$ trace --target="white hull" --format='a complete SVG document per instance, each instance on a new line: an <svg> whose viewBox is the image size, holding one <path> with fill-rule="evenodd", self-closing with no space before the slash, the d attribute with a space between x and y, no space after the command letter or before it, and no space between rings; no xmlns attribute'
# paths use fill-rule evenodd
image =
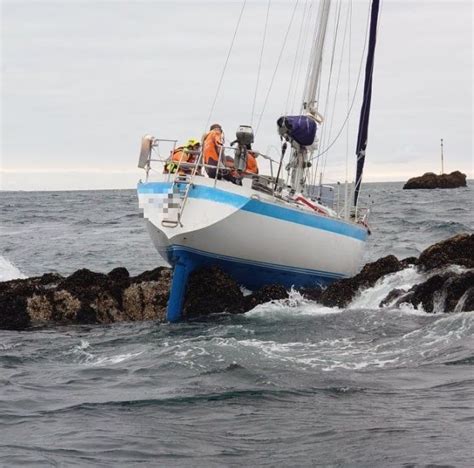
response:
<svg viewBox="0 0 474 468"><path fill-rule="evenodd" d="M173 206L179 198L178 194L170 194L171 184L166 182L167 176L163 176L162 181L138 184L139 205L147 222L147 228L158 252L169 263L176 262L176 254L185 252L190 255L199 263L216 263L228 269L231 273L235 271L239 280L250 287L272 282L282 283L286 285L307 285L317 283L328 283L336 279L353 275L358 271L362 257L367 233L364 227L338 219L317 214L312 211L276 201L272 196L253 190L249 187L240 187L224 181L216 181L203 177L195 177L181 219L181 223L174 227L164 225L162 221L176 215L176 210Z"/></svg>

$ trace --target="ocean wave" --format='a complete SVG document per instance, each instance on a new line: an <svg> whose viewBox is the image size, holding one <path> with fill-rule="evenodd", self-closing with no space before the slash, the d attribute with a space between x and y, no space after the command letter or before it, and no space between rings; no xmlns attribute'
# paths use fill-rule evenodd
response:
<svg viewBox="0 0 474 468"><path fill-rule="evenodd" d="M359 371L381 368L397 368L433 364L442 364L469 358L473 353L464 346L474 331L474 316L469 313L455 313L447 315L437 315L421 313L414 314L410 311L381 309L377 311L359 310L340 311L347 315L345 322L339 314L346 336L328 339L323 336L318 336L306 329L311 327L300 323L299 317L293 314L295 332L301 339L296 341L281 341L259 337L215 337L202 343L189 343L174 354L176 358L186 360L188 367L205 366L207 359L199 363L195 361L204 350L207 356L228 364L231 358L240 365L247 363L258 366L285 367L292 369L318 369L324 371L346 370ZM398 325L402 315L414 315L413 320L420 322L417 316L423 317L420 328L403 333L404 324ZM271 316L277 304L268 304L262 306L258 316L267 318ZM321 315L321 323L314 327L327 328L329 316ZM270 308L266 315L261 315L265 306ZM318 306L312 305L318 316ZM332 322L331 327L338 326Z"/></svg>
<svg viewBox="0 0 474 468"><path fill-rule="evenodd" d="M410 267L392 274L387 275L381 278L373 287L359 291L358 295L353 300L349 306L349 309L378 309L381 301L394 289L400 289L407 291L416 284L424 281L424 275L417 270L414 266Z"/></svg>
<svg viewBox="0 0 474 468"><path fill-rule="evenodd" d="M144 351L131 352L112 355L110 356L98 356L92 352L90 343L86 340L81 340L79 344L74 346L71 350L68 351L64 354L74 356L74 362L91 366L105 366L117 364L134 358L141 355Z"/></svg>
<svg viewBox="0 0 474 468"><path fill-rule="evenodd" d="M293 401L295 397L305 397L320 394L327 394L335 396L343 396L366 392L364 387L336 386L328 386L326 387L312 387L297 389L271 389L258 387L245 389L224 389L217 391L194 394L166 395L156 398L125 400L115 400L92 402L85 402L77 404L43 411L42 414L53 414L75 412L79 411L94 412L101 408L129 408L158 407L192 405L201 405L206 402L229 401L234 400L255 402L253 401L266 400L279 401L288 400Z"/></svg>
<svg viewBox="0 0 474 468"><path fill-rule="evenodd" d="M253 309L244 314L246 318L258 318L274 320L283 319L290 317L324 315L337 313L341 313L345 310L342 309L326 307L308 299L299 292L293 289L289 290L289 297L285 299L271 301L263 304L258 305Z"/></svg>

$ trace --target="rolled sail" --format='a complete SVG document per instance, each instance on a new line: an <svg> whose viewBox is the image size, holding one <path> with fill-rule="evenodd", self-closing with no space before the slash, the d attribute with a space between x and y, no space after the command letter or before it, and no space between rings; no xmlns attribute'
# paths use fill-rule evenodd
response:
<svg viewBox="0 0 474 468"><path fill-rule="evenodd" d="M374 60L376 41L378 16L379 12L379 0L373 0L371 8L370 33L369 38L369 45L366 63L363 101L360 114L359 127L356 151L357 157L356 179L354 195L354 206L357 206L358 199L362 178L365 160L368 135L368 131L372 91L372 81L374 65Z"/></svg>
<svg viewBox="0 0 474 468"><path fill-rule="evenodd" d="M297 116L282 116L277 121L278 130L280 135L291 142L294 141L302 146L310 146L314 143L316 135L317 125L316 121L313 116L307 115L299 115Z"/></svg>

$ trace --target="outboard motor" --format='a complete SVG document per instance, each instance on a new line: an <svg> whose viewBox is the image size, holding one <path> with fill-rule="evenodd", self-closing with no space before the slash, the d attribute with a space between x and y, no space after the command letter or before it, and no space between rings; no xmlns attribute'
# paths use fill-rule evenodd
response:
<svg viewBox="0 0 474 468"><path fill-rule="evenodd" d="M238 172L242 172L246 169L247 165L247 152L251 145L254 141L254 135L253 130L251 126L242 125L237 129L236 136L236 140L231 144L237 143L237 148L235 152L234 163L234 167Z"/></svg>

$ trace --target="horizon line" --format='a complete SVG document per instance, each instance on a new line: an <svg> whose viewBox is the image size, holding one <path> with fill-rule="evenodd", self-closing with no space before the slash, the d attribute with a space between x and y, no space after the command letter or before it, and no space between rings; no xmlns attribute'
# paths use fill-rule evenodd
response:
<svg viewBox="0 0 474 468"><path fill-rule="evenodd" d="M0 187L0 192L6 193L8 192L12 193L21 192L72 192L95 191L105 191L128 190L136 190L136 187L132 187L130 188L89 188L57 189L14 189L16 190L8 189L1 189ZM405 183L407 180L394 180L392 181L376 181L366 182L362 185L377 184L400 183ZM323 185L337 185L337 181L336 183L328 183ZM469 181L474 182L474 179L466 179L467 183ZM344 182L340 182L341 185L344 185ZM349 183L352 184L353 182Z"/></svg>

